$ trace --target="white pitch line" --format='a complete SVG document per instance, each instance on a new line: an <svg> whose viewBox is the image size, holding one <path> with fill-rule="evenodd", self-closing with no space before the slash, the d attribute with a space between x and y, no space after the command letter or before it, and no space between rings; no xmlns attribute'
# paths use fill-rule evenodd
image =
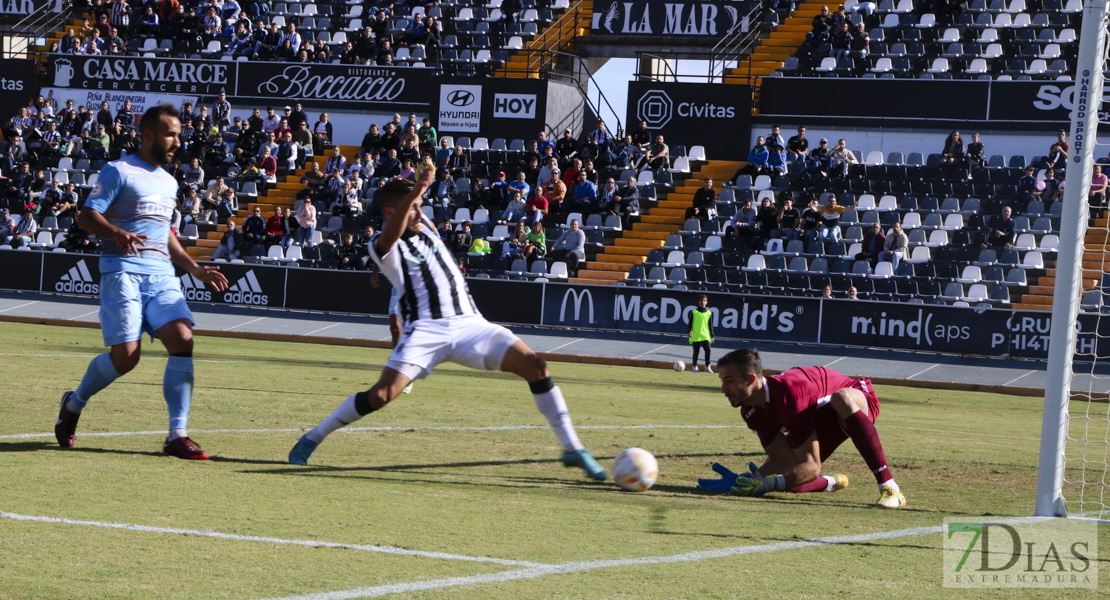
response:
<svg viewBox="0 0 1110 600"><path fill-rule="evenodd" d="M340 325L342 323L334 323L329 325L310 331L301 335L305 336L309 336L324 330Z"/></svg>
<svg viewBox="0 0 1110 600"><path fill-rule="evenodd" d="M17 521L48 523L95 527L152 533L182 535L238 541L258 542L282 545L335 548L448 560L487 563L510 566L520 566L533 568L549 566L541 563L494 558L412 550L390 546L347 544L313 540L304 540L231 534L205 530L154 527L134 524L79 520L62 518L22 515L0 511L0 517Z"/></svg>
<svg viewBox="0 0 1110 600"><path fill-rule="evenodd" d="M527 430L549 430L549 425L511 425L505 426L471 427L416 427L394 426L366 427L346 427L336 431L345 432L373 431L378 432L401 431L504 431ZM577 430L610 430L677 429L742 429L746 426L716 425L598 425L594 426L577 426ZM304 428L278 428L274 429L227 429L191 430L192 433L209 434L250 434L303 432ZM123 437L153 435L165 436L166 431L138 431L91 433L81 433L80 437ZM0 434L0 439L29 439L54 437L53 433Z"/></svg>
<svg viewBox="0 0 1110 600"><path fill-rule="evenodd" d="M565 347L584 340L584 338L578 338L560 345L550 349L546 352L554 352Z"/></svg>
<svg viewBox="0 0 1110 600"><path fill-rule="evenodd" d="M895 429L916 431L942 433L956 435L960 435L976 437L981 437L1010 439L1026 441L1040 441L1040 438L1023 437L981 433L975 432L966 432L950 431L922 428L894 426L881 426L877 425L876 429Z"/></svg>
<svg viewBox="0 0 1110 600"><path fill-rule="evenodd" d="M924 369L913 374L906 378L907 380L911 380L920 375L938 366L938 364L933 364Z"/></svg>
<svg viewBox="0 0 1110 600"><path fill-rule="evenodd" d="M33 304L40 302L38 301L31 301L25 303L3 309L0 309L0 313L1 313L20 308Z"/></svg>
<svg viewBox="0 0 1110 600"><path fill-rule="evenodd" d="M260 320L262 320L266 317L260 317L253 319L240 323L230 326L222 330L224 331L230 331L239 327L241 327Z"/></svg>
<svg viewBox="0 0 1110 600"><path fill-rule="evenodd" d="M1001 385L1008 386L1018 381L1019 380L1024 378L1035 373L1044 372L1036 370L1032 370L1026 372L1019 376Z"/></svg>

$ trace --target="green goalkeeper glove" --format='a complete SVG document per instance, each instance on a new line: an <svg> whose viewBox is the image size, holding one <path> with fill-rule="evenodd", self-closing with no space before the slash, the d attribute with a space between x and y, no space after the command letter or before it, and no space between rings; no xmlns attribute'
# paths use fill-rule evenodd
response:
<svg viewBox="0 0 1110 600"><path fill-rule="evenodd" d="M753 461L749 465L749 473L741 474L736 481L736 485L729 491L734 495L754 497L760 496L773 491L781 491L785 489L785 478L781 475L764 476Z"/></svg>

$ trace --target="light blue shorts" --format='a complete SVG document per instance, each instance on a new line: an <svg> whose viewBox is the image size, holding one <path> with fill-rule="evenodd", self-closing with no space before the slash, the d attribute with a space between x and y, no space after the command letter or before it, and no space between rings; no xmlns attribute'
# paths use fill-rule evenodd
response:
<svg viewBox="0 0 1110 600"><path fill-rule="evenodd" d="M181 290L179 278L171 275L149 275L120 272L102 274L100 285L101 311L100 318L105 347L140 340L144 331L154 338L156 330L175 320L185 319L194 324L193 317Z"/></svg>
<svg viewBox="0 0 1110 600"><path fill-rule="evenodd" d="M391 289L391 294L388 307L388 315L397 315L398 291L396 287Z"/></svg>

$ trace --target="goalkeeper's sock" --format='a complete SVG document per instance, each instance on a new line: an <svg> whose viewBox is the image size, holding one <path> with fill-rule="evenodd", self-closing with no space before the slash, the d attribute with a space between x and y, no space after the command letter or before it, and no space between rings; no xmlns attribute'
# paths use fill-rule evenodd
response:
<svg viewBox="0 0 1110 600"><path fill-rule="evenodd" d="M891 479L879 484L880 492L883 486L890 487L896 492L900 492L900 488L896 482L892 479Z"/></svg>
<svg viewBox="0 0 1110 600"><path fill-rule="evenodd" d="M560 389L552 383L552 378L548 377L538 381L529 383L537 409L546 417L552 429L565 451L572 452L583 447L573 427L566 404Z"/></svg>
<svg viewBox="0 0 1110 600"><path fill-rule="evenodd" d="M857 411L843 420L845 429L851 438L857 449L876 478L877 483L881 485L893 479L877 432L868 415L861 411Z"/></svg>
<svg viewBox="0 0 1110 600"><path fill-rule="evenodd" d="M352 395L345 399L335 411L314 428L306 433L306 437L312 441L318 443L322 442L326 437L336 430L360 419L367 414L375 410L370 406L367 392L361 392Z"/></svg>
<svg viewBox="0 0 1110 600"><path fill-rule="evenodd" d="M820 476L813 481L790 488L786 491L793 493L806 493L831 491L831 487L834 483L830 483L831 478L827 476Z"/></svg>

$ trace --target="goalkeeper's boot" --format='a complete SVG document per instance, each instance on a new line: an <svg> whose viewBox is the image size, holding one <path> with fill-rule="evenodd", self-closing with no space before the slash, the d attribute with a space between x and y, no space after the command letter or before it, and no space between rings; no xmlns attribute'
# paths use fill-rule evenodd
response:
<svg viewBox="0 0 1110 600"><path fill-rule="evenodd" d="M876 506L884 508L900 508L906 506L906 498L901 492L888 485L884 485L880 487L881 494Z"/></svg>
<svg viewBox="0 0 1110 600"><path fill-rule="evenodd" d="M307 435L301 437L289 453L288 458L288 463L297 465L307 466L309 458L319 444L308 438Z"/></svg>
<svg viewBox="0 0 1110 600"><path fill-rule="evenodd" d="M568 451L563 453L562 462L565 467L579 467L583 469L589 478L599 480L604 480L608 477L605 470L594 458L586 448L581 448L574 451Z"/></svg>
<svg viewBox="0 0 1110 600"><path fill-rule="evenodd" d="M80 417L80 413L72 413L67 408L67 402L71 395L75 393L74 391L68 391L63 394L60 408L55 427L55 432L56 438L61 447L66 448L72 448L75 444L75 435L78 422Z"/></svg>
<svg viewBox="0 0 1110 600"><path fill-rule="evenodd" d="M833 487L831 491L835 492L847 488L849 485L849 480L847 476L843 474L838 473L833 476L835 481Z"/></svg>

